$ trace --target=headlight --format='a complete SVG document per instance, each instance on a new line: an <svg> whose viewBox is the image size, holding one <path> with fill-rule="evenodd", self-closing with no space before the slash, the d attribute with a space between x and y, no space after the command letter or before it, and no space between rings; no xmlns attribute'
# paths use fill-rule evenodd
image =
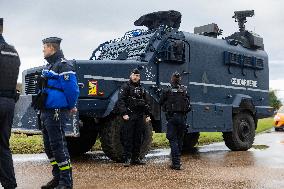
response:
<svg viewBox="0 0 284 189"><path fill-rule="evenodd" d="M279 121L280 120L280 116L276 115L274 118L274 121Z"/></svg>

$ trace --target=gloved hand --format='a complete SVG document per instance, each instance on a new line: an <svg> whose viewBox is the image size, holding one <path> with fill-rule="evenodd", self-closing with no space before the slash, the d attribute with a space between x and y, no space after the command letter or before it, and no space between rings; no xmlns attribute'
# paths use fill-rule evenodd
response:
<svg viewBox="0 0 284 189"><path fill-rule="evenodd" d="M125 120L129 120L129 116L128 115L124 115L123 118Z"/></svg>
<svg viewBox="0 0 284 189"><path fill-rule="evenodd" d="M148 117L147 115L146 120L147 123L151 121L151 119L149 115Z"/></svg>

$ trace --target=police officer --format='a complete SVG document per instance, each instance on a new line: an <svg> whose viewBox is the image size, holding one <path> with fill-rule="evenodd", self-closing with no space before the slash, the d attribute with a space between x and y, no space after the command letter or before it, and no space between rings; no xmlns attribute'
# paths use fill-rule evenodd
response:
<svg viewBox="0 0 284 189"><path fill-rule="evenodd" d="M14 170L11 152L9 146L9 141L11 134L11 130L14 113L15 102L17 97L16 88L17 80L19 71L20 61L18 54L14 47L6 43L2 35L3 31L3 18L0 18L0 68L1 72L0 77L0 181L2 186L6 189L13 189L17 187Z"/></svg>
<svg viewBox="0 0 284 189"><path fill-rule="evenodd" d="M122 126L122 130L121 141L123 145L124 151L123 150L124 166L127 167L131 164L141 165L146 163L140 159L139 154L140 156L140 150L142 143L142 138L143 130L145 127L145 121L148 122L150 121L150 107L147 102L145 90L142 87L140 83L140 73L138 69L135 69L131 72L130 79L127 83L123 84L120 90L119 95L118 103L117 104L120 115L122 116L124 121L124 125ZM147 118L144 121L144 115Z"/></svg>
<svg viewBox="0 0 284 189"><path fill-rule="evenodd" d="M190 98L187 92L187 88L180 84L181 78L180 74L178 72L174 72L171 78L171 86L167 87L162 93L160 100L160 104L162 105L162 110L166 113L167 125L167 132L166 136L169 141L171 149L171 153L172 163L171 168L176 170L180 170L181 168L180 158L181 154L183 139L184 134L186 127L186 122L187 114L190 110Z"/></svg>
<svg viewBox="0 0 284 189"><path fill-rule="evenodd" d="M66 121L69 119L70 113L75 113L77 110L75 106L79 93L76 76L72 62L65 59L60 47L61 39L56 37L50 37L43 40L43 52L45 60L49 63L47 65L42 72L42 78L43 82L40 82L41 93L44 98L42 99L44 106L40 108L41 114L40 119L41 119L44 144L45 151L53 167L52 172L54 178L45 185L40 188L44 189L49 189L53 188L60 189L72 188L73 186L72 173L69 153L68 152L64 129L66 125Z"/></svg>

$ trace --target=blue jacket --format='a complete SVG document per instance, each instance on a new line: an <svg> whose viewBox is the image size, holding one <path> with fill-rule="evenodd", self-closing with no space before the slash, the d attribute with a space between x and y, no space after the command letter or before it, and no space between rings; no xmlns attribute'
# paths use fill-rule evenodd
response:
<svg viewBox="0 0 284 189"><path fill-rule="evenodd" d="M47 79L47 85L43 92L48 93L47 98L45 104L45 108L50 109L62 108L65 109L71 109L75 107L79 94L79 88L77 82L76 74L73 66L73 62L65 59L63 55L62 51L57 51L55 54L45 59L50 63L44 68L42 72L42 76Z"/></svg>

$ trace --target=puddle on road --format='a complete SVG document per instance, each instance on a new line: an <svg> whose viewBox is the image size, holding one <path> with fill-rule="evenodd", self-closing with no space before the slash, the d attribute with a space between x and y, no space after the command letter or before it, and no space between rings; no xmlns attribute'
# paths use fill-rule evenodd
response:
<svg viewBox="0 0 284 189"><path fill-rule="evenodd" d="M34 162L37 162L35 163L42 162L48 162L48 159L46 155L42 153L43 154L17 154L13 155L13 159L15 163Z"/></svg>
<svg viewBox="0 0 284 189"><path fill-rule="evenodd" d="M152 150L149 152L150 153L146 155L146 159L148 156L148 158L152 157L167 156L170 154L170 149L154 149L156 150Z"/></svg>
<svg viewBox="0 0 284 189"><path fill-rule="evenodd" d="M252 145L252 148L258 150L264 150L270 147L266 145Z"/></svg>
<svg viewBox="0 0 284 189"><path fill-rule="evenodd" d="M91 151L93 152L88 152L85 154L81 156L74 158L72 159L77 162L82 162L90 160L95 160L97 162L111 162L111 160L101 151Z"/></svg>
<svg viewBox="0 0 284 189"><path fill-rule="evenodd" d="M146 160L150 160L153 161L153 162L158 164L163 163L169 160L170 158L170 149L154 149L156 150L152 150L145 156Z"/></svg>
<svg viewBox="0 0 284 189"><path fill-rule="evenodd" d="M206 153L215 152L213 153L222 152L226 152L231 151L223 144L225 143L221 142L219 143L215 143L207 145L202 146L197 148L198 149L197 152L202 153Z"/></svg>

